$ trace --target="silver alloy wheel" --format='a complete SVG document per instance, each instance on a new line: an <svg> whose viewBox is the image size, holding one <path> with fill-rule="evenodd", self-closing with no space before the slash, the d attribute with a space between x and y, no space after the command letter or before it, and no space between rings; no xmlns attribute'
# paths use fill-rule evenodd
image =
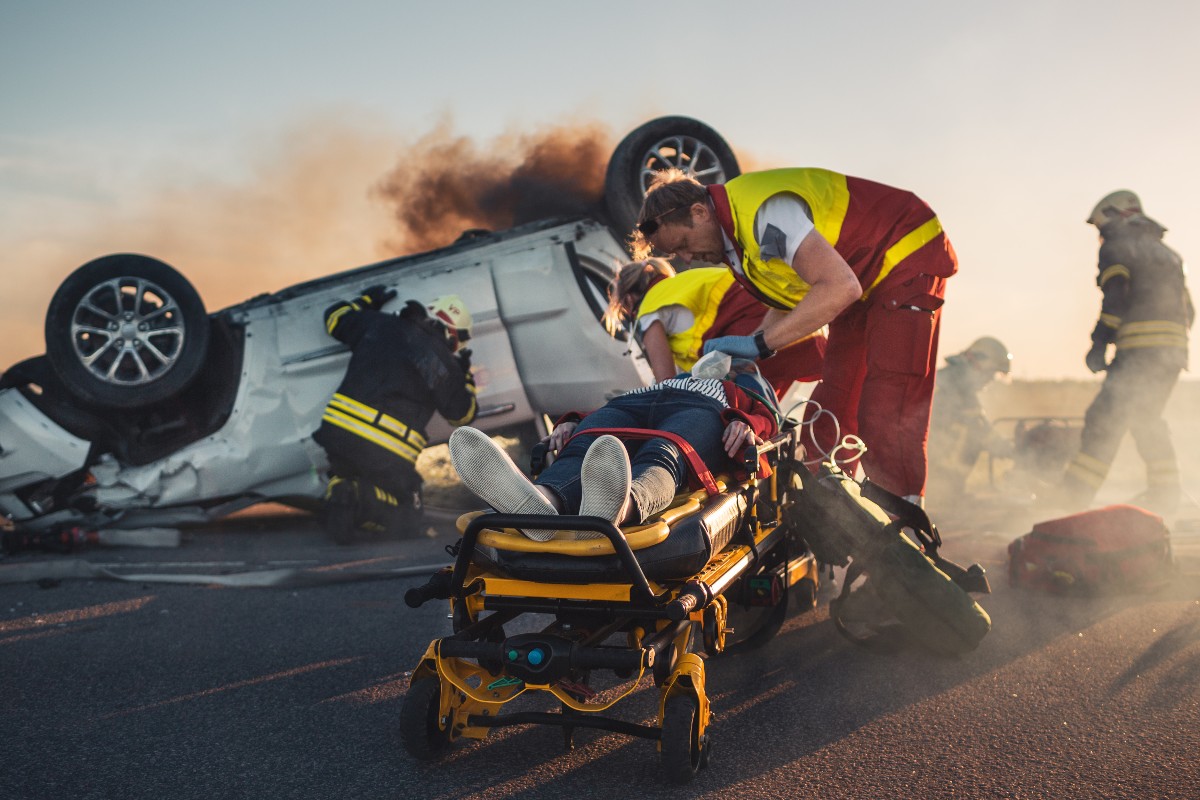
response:
<svg viewBox="0 0 1200 800"><path fill-rule="evenodd" d="M669 168L677 168L706 185L726 182L725 170L717 153L699 138L681 135L674 135L663 138L648 148L642 160L639 176L643 196L648 189L657 171Z"/></svg>
<svg viewBox="0 0 1200 800"><path fill-rule="evenodd" d="M79 302L73 311L70 329L75 354L89 373L104 383L121 386L136 386L151 383L171 369L181 356L186 337L184 317L176 300L155 283L140 277L117 277L96 285Z"/></svg>

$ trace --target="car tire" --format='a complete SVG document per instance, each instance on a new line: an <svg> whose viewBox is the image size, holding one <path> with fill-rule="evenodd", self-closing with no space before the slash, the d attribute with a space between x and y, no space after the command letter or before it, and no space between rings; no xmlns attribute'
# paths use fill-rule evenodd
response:
<svg viewBox="0 0 1200 800"><path fill-rule="evenodd" d="M63 281L51 300L45 320L46 353L55 372L73 395L89 405L126 410L138 409L167 400L188 386L198 376L207 355L210 330L208 316L201 299L188 280L167 264L144 255L117 254L98 258L81 266Z"/></svg>
<svg viewBox="0 0 1200 800"><path fill-rule="evenodd" d="M709 126L690 117L670 116L657 118L640 126L626 136L617 146L608 164L605 181L604 200L610 223L622 237L632 232L642 205L643 199L656 171L673 167L681 169L704 184L722 183L740 175L740 169L735 156L726 141Z"/></svg>

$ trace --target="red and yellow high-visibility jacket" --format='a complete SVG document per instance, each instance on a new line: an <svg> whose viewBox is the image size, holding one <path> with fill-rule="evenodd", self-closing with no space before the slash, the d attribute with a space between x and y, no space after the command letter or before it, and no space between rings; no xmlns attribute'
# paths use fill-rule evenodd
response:
<svg viewBox="0 0 1200 800"><path fill-rule="evenodd" d="M957 271L957 261L935 214L927 204L911 192L819 168L789 168L743 174L725 184L708 187L720 224L739 250L740 264L732 265L739 281L752 287L762 301L779 308L793 308L810 289L790 265L778 258L761 259L754 233L755 214L769 197L782 193L794 194L808 206L815 228L846 261L862 285L864 299L902 265L930 275L949 277ZM901 268L904 275L914 270Z"/></svg>

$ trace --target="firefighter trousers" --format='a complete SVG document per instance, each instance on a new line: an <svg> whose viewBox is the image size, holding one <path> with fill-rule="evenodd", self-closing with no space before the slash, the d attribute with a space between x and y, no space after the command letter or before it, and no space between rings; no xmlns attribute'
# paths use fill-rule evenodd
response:
<svg viewBox="0 0 1200 800"><path fill-rule="evenodd" d="M1181 490L1178 462L1169 427L1163 417L1164 408L1178 380L1181 369L1176 353L1163 353L1157 347L1120 352L1109 367L1103 385L1086 412L1080 450L1067 469L1063 484L1074 500L1089 502L1104 482L1126 431L1132 435L1138 452L1146 467L1148 496L1160 505L1169 507L1178 501Z"/></svg>

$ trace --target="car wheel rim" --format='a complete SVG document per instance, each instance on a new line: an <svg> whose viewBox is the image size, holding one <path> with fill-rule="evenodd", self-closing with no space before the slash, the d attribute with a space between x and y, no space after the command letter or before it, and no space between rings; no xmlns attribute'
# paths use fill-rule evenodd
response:
<svg viewBox="0 0 1200 800"><path fill-rule="evenodd" d="M186 335L182 313L175 299L153 282L137 277L117 277L94 286L78 303L72 316L71 333L75 354L90 374L107 384L133 386L151 383L171 369L181 356Z"/></svg>
<svg viewBox="0 0 1200 800"><path fill-rule="evenodd" d="M724 182L726 177L725 169L715 151L702 141L694 137L677 135L663 138L648 149L641 161L640 182L643 196L648 189L658 171L670 168L677 168L706 185Z"/></svg>

